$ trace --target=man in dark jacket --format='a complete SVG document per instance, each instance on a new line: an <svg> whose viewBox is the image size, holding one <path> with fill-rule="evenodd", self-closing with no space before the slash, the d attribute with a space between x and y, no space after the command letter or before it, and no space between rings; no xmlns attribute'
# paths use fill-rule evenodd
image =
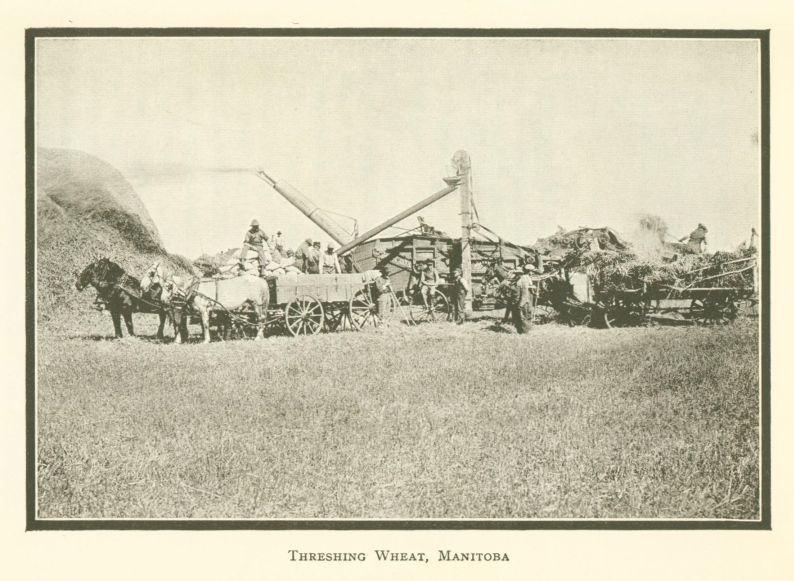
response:
<svg viewBox="0 0 794 581"><path fill-rule="evenodd" d="M458 267L454 269L452 276L452 311L453 319L457 324L461 324L465 322L466 314L465 309L466 297L470 291L469 285L462 275L462 269Z"/></svg>
<svg viewBox="0 0 794 581"><path fill-rule="evenodd" d="M512 288L510 304L512 321L515 326L518 333L523 334L531 329L534 304L534 285L530 277L530 273L537 271L533 264L528 264L524 266L524 272L518 276Z"/></svg>

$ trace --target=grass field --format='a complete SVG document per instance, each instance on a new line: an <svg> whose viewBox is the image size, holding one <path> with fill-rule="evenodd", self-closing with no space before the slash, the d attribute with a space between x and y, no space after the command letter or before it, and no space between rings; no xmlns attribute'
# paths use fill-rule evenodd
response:
<svg viewBox="0 0 794 581"><path fill-rule="evenodd" d="M347 332L304 338L273 337L268 340L186 345L158 344L148 339L110 341L88 333L111 334L109 316L96 328L58 335L42 330L38 345L38 508L40 517L255 518L759 518L758 338L756 321L740 321L726 328L663 327L604 330L543 325L524 336L499 331L491 321ZM151 333L155 318L149 317L143 329Z"/></svg>

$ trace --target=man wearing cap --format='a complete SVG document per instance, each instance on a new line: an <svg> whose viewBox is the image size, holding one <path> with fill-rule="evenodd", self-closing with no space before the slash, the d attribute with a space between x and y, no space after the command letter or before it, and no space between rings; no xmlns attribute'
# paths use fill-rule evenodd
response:
<svg viewBox="0 0 794 581"><path fill-rule="evenodd" d="M531 328L532 322L532 313L534 306L533 294L534 286L529 274L536 271L535 265L527 264L523 268L523 272L517 272L517 277L513 285L510 301L511 318L519 334L524 334Z"/></svg>
<svg viewBox="0 0 794 581"><path fill-rule="evenodd" d="M266 244L268 240L268 236L264 231L260 230L258 221L255 219L251 222L249 230L246 233L239 261L240 268L244 270L245 260L249 250L253 250L258 256L259 268L260 275L262 275L265 267L270 260L269 251Z"/></svg>
<svg viewBox="0 0 794 581"><path fill-rule="evenodd" d="M439 283L439 274L433 263L433 259L427 259L424 264L424 268L420 270L420 279L419 281L421 294L425 309L429 311L432 298Z"/></svg>
<svg viewBox="0 0 794 581"><path fill-rule="evenodd" d="M687 245L694 253L699 254L706 251L707 243L706 237L707 229L702 223L699 223L696 229L692 231L688 237ZM687 238L686 236L679 241L684 242Z"/></svg>
<svg viewBox="0 0 794 581"><path fill-rule="evenodd" d="M452 290L453 294L452 299L452 310L453 320L458 324L464 323L466 315L465 308L466 297L470 290L468 282L462 277L462 269L459 267L454 269L452 276Z"/></svg>
<svg viewBox="0 0 794 581"><path fill-rule="evenodd" d="M341 273L341 267L337 256L335 252L335 246L330 242L322 256L322 267L321 271L326 274L337 274Z"/></svg>

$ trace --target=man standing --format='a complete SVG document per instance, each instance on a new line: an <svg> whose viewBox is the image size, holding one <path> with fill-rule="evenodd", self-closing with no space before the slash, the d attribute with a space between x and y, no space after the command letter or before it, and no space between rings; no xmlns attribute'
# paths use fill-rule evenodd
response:
<svg viewBox="0 0 794 581"><path fill-rule="evenodd" d="M459 267L454 269L452 277L453 288L452 307L453 320L458 324L464 324L466 315L465 310L465 305L466 297L470 291L469 284L462 276L462 269Z"/></svg>
<svg viewBox="0 0 794 581"><path fill-rule="evenodd" d="M306 273L311 274L320 274L321 250L321 244L319 241L315 241L312 246L308 248L305 254Z"/></svg>
<svg viewBox="0 0 794 581"><path fill-rule="evenodd" d="M331 243L329 243L325 252L322 257L322 272L325 274L337 274L341 273L341 266L335 252L335 246Z"/></svg>
<svg viewBox="0 0 794 581"><path fill-rule="evenodd" d="M432 299L439 283L439 274L433 263L433 259L426 259L424 268L420 272L420 290L424 306L426 310L430 310L430 306L432 303Z"/></svg>
<svg viewBox="0 0 794 581"><path fill-rule="evenodd" d="M520 274L514 284L512 290L510 305L512 321L515 326L518 333L523 334L527 332L531 327L532 323L532 314L534 307L534 296L533 298L534 285L530 277L530 273L536 270L534 265L528 264L524 266L524 272Z"/></svg>
<svg viewBox="0 0 794 581"><path fill-rule="evenodd" d="M257 254L259 266L259 271L260 277L264 272L265 267L270 260L269 251L266 247L268 236L264 231L260 230L258 221L255 219L251 222L249 230L246 233L239 261L240 268L245 270L245 261L248 251L252 250Z"/></svg>
<svg viewBox="0 0 794 581"><path fill-rule="evenodd" d="M375 296L377 308L377 313L382 323L388 322L390 315L391 289L389 274L387 267L383 266L378 269L382 275L374 280L375 288Z"/></svg>
<svg viewBox="0 0 794 581"><path fill-rule="evenodd" d="M295 255L295 260L296 264L301 271L302 272L307 273L307 259L311 248L313 243L311 238L306 238L305 241L300 244L296 250Z"/></svg>

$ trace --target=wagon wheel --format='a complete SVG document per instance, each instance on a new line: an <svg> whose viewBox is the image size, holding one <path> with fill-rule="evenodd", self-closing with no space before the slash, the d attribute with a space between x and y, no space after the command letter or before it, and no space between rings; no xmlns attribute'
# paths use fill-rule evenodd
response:
<svg viewBox="0 0 794 581"><path fill-rule="evenodd" d="M325 329L328 331L334 331L344 329L348 314L348 305L345 303L328 303L325 308Z"/></svg>
<svg viewBox="0 0 794 581"><path fill-rule="evenodd" d="M557 312L555 308L549 305L543 304L539 304L534 307L533 319L534 323L539 324L549 322L553 320L556 316Z"/></svg>
<svg viewBox="0 0 794 581"><path fill-rule="evenodd" d="M451 310L449 302L446 296L440 290L435 290L430 299L428 307L425 306L420 293L416 293L411 305L411 317L414 321L421 322L449 321L451 317Z"/></svg>
<svg viewBox="0 0 794 581"><path fill-rule="evenodd" d="M307 295L302 295L291 300L287 305L285 309L285 323L288 330L293 336L316 334L322 330L324 321L324 310L322 304L314 297Z"/></svg>
<svg viewBox="0 0 794 581"><path fill-rule="evenodd" d="M349 312L350 318L353 328L360 329L365 326L376 326L380 324L380 319L377 314L377 306L375 302L372 298L369 285L354 294L349 303Z"/></svg>
<svg viewBox="0 0 794 581"><path fill-rule="evenodd" d="M615 299L611 305L606 306L603 310L603 322L608 329L630 326L639 325L645 322L648 308L645 301L635 301Z"/></svg>
<svg viewBox="0 0 794 581"><path fill-rule="evenodd" d="M567 305L565 308L564 319L569 327L582 326L589 326L591 322L591 308L581 305Z"/></svg>
<svg viewBox="0 0 794 581"><path fill-rule="evenodd" d="M700 299L693 299L690 305L690 318L700 325L712 324L723 325L731 322L736 319L738 312L738 306L730 295L718 297L707 297Z"/></svg>

